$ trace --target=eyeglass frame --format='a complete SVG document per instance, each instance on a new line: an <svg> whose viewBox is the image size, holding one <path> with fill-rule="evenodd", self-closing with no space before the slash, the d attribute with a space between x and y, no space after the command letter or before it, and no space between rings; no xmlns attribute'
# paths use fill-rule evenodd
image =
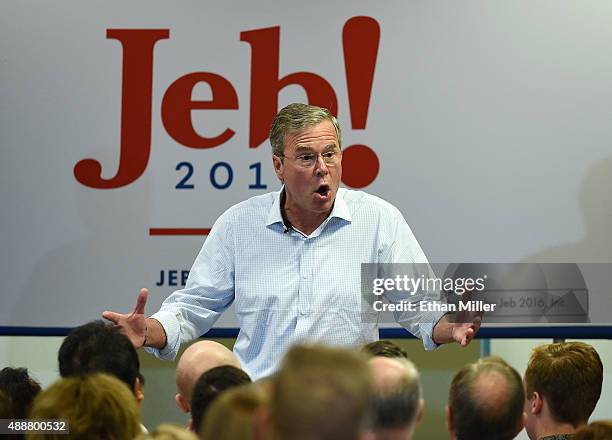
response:
<svg viewBox="0 0 612 440"><path fill-rule="evenodd" d="M342 157L342 150L338 148L334 149L325 151L321 153L316 153L311 151L302 153L295 156L288 156L283 153L282 155L276 157L283 158L287 158L295 161L300 167L308 169L314 166L318 161L320 156L326 166L336 167L341 161ZM310 155L315 156L311 164L307 165L299 162L299 158L306 155ZM325 154L329 154L331 153L335 155L327 159L333 159L333 161L331 162L326 161ZM337 162L335 158L336 154L339 159Z"/></svg>

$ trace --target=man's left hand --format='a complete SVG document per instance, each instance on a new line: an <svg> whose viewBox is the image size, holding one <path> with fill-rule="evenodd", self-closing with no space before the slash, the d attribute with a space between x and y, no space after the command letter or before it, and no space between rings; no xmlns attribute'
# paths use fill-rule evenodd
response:
<svg viewBox="0 0 612 440"><path fill-rule="evenodd" d="M479 329L481 324L481 316L475 316L471 322L454 322L454 315L448 314L442 317L435 326L433 330L433 339L435 343L442 344L452 342L456 342L465 348L475 336Z"/></svg>
<svg viewBox="0 0 612 440"><path fill-rule="evenodd" d="M476 317L473 322L462 323L462 322L457 323L453 323L451 328L453 340L461 345L461 346L466 347L475 336L479 329L481 324L481 317Z"/></svg>

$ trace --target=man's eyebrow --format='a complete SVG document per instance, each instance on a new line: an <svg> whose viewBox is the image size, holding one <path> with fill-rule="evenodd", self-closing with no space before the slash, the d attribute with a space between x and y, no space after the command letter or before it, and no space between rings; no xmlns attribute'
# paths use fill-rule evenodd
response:
<svg viewBox="0 0 612 440"><path fill-rule="evenodd" d="M314 152L314 150L312 147L305 145L298 145L296 148L296 153L301 152L299 153L308 152ZM337 148L337 144L335 143L330 143L323 148L323 151L328 151Z"/></svg>
<svg viewBox="0 0 612 440"><path fill-rule="evenodd" d="M327 145L324 149L324 150L328 150L337 148L337 144L334 142L335 143L331 143Z"/></svg>
<svg viewBox="0 0 612 440"><path fill-rule="evenodd" d="M315 151L312 148L308 146L302 145L296 147L296 153L311 152Z"/></svg>

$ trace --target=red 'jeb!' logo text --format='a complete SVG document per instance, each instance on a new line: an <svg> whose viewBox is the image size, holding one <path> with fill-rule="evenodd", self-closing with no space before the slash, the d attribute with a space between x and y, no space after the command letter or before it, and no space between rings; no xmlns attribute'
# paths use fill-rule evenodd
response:
<svg viewBox="0 0 612 440"><path fill-rule="evenodd" d="M107 29L107 38L121 41L123 51L121 122L119 166L116 175L108 179L102 178L101 162L91 158L81 160L74 166L74 174L78 182L91 188L110 189L126 186L138 179L146 169L149 160L151 144L153 57L156 42L170 37L169 29ZM280 27L273 27L241 32L240 39L252 46L249 147L256 148L267 139L270 125L278 109L278 93L285 87L293 84L303 86L310 104L326 107L337 116L338 104L336 94L327 80L313 72L295 72L279 78ZM161 106L161 118L166 131L177 142L189 148L212 148L227 142L235 133L230 127L220 133L206 136L195 131L191 118L192 110L238 110L238 97L232 84L221 75L210 72L193 72L178 78L166 89ZM381 30L375 19L368 17L353 17L346 22L343 29L343 46L351 124L353 129L365 129ZM343 162L343 183L353 187L363 187L375 180L379 167L378 158L372 149L364 145L352 145L344 149ZM211 91L211 100L191 100L192 90L200 82L208 83Z"/></svg>

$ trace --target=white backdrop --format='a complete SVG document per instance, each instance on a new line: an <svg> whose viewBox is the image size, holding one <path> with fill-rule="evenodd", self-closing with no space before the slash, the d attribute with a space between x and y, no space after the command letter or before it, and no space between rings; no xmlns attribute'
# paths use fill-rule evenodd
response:
<svg viewBox="0 0 612 440"><path fill-rule="evenodd" d="M313 72L328 81L336 97L345 146L364 143L374 151L381 165L377 176L363 188L398 205L431 261L493 262L538 261L612 262L612 123L612 4L608 1L515 3L481 1L455 2L399 1L282 2L181 2L179 6L160 1L26 2L9 0L0 3L0 198L1 202L0 327L33 326L66 328L98 317L104 309L130 310L140 287L150 287L149 313L176 287L167 284L168 271L189 270L204 236L150 236L150 228L208 228L228 206L253 195L277 189L267 141L250 147L249 131L264 112L252 105L252 75L271 76L272 64L253 70L252 30L272 41L279 30L279 78L298 72ZM235 109L186 110L177 120L190 121L197 136L213 138L229 128L234 136L214 148L188 148L169 133L161 114L169 88L178 78L198 72L215 73L235 90ZM134 116L121 127L125 46L108 31L166 29L169 37L158 40L153 49L150 119L144 106L147 94L136 100ZM342 36L344 24L359 16L371 17L381 30L376 58L359 49L349 60L376 62L368 102L359 106L349 94ZM121 145L121 133L134 133L138 116L144 121L140 131L151 133L150 154L144 173L127 185L111 189L94 189L76 180L75 165L85 158L100 161L103 180L111 181L118 172L120 148L146 143L141 135ZM278 92L278 107L308 98L303 88L293 84ZM202 81L193 88L192 101L208 101L224 95ZM193 189L175 189L191 166ZM146 89L147 75L136 75L130 90ZM346 175L366 176L368 167L345 167ZM359 48L375 40L358 28ZM235 319L230 312L217 325L234 327ZM362 75L362 66L349 66L350 78ZM252 190L258 168L263 188ZM133 56L130 67L147 71ZM354 113L362 114L366 124L353 122ZM156 287L162 270L167 282ZM267 48L257 59L271 58Z"/></svg>

